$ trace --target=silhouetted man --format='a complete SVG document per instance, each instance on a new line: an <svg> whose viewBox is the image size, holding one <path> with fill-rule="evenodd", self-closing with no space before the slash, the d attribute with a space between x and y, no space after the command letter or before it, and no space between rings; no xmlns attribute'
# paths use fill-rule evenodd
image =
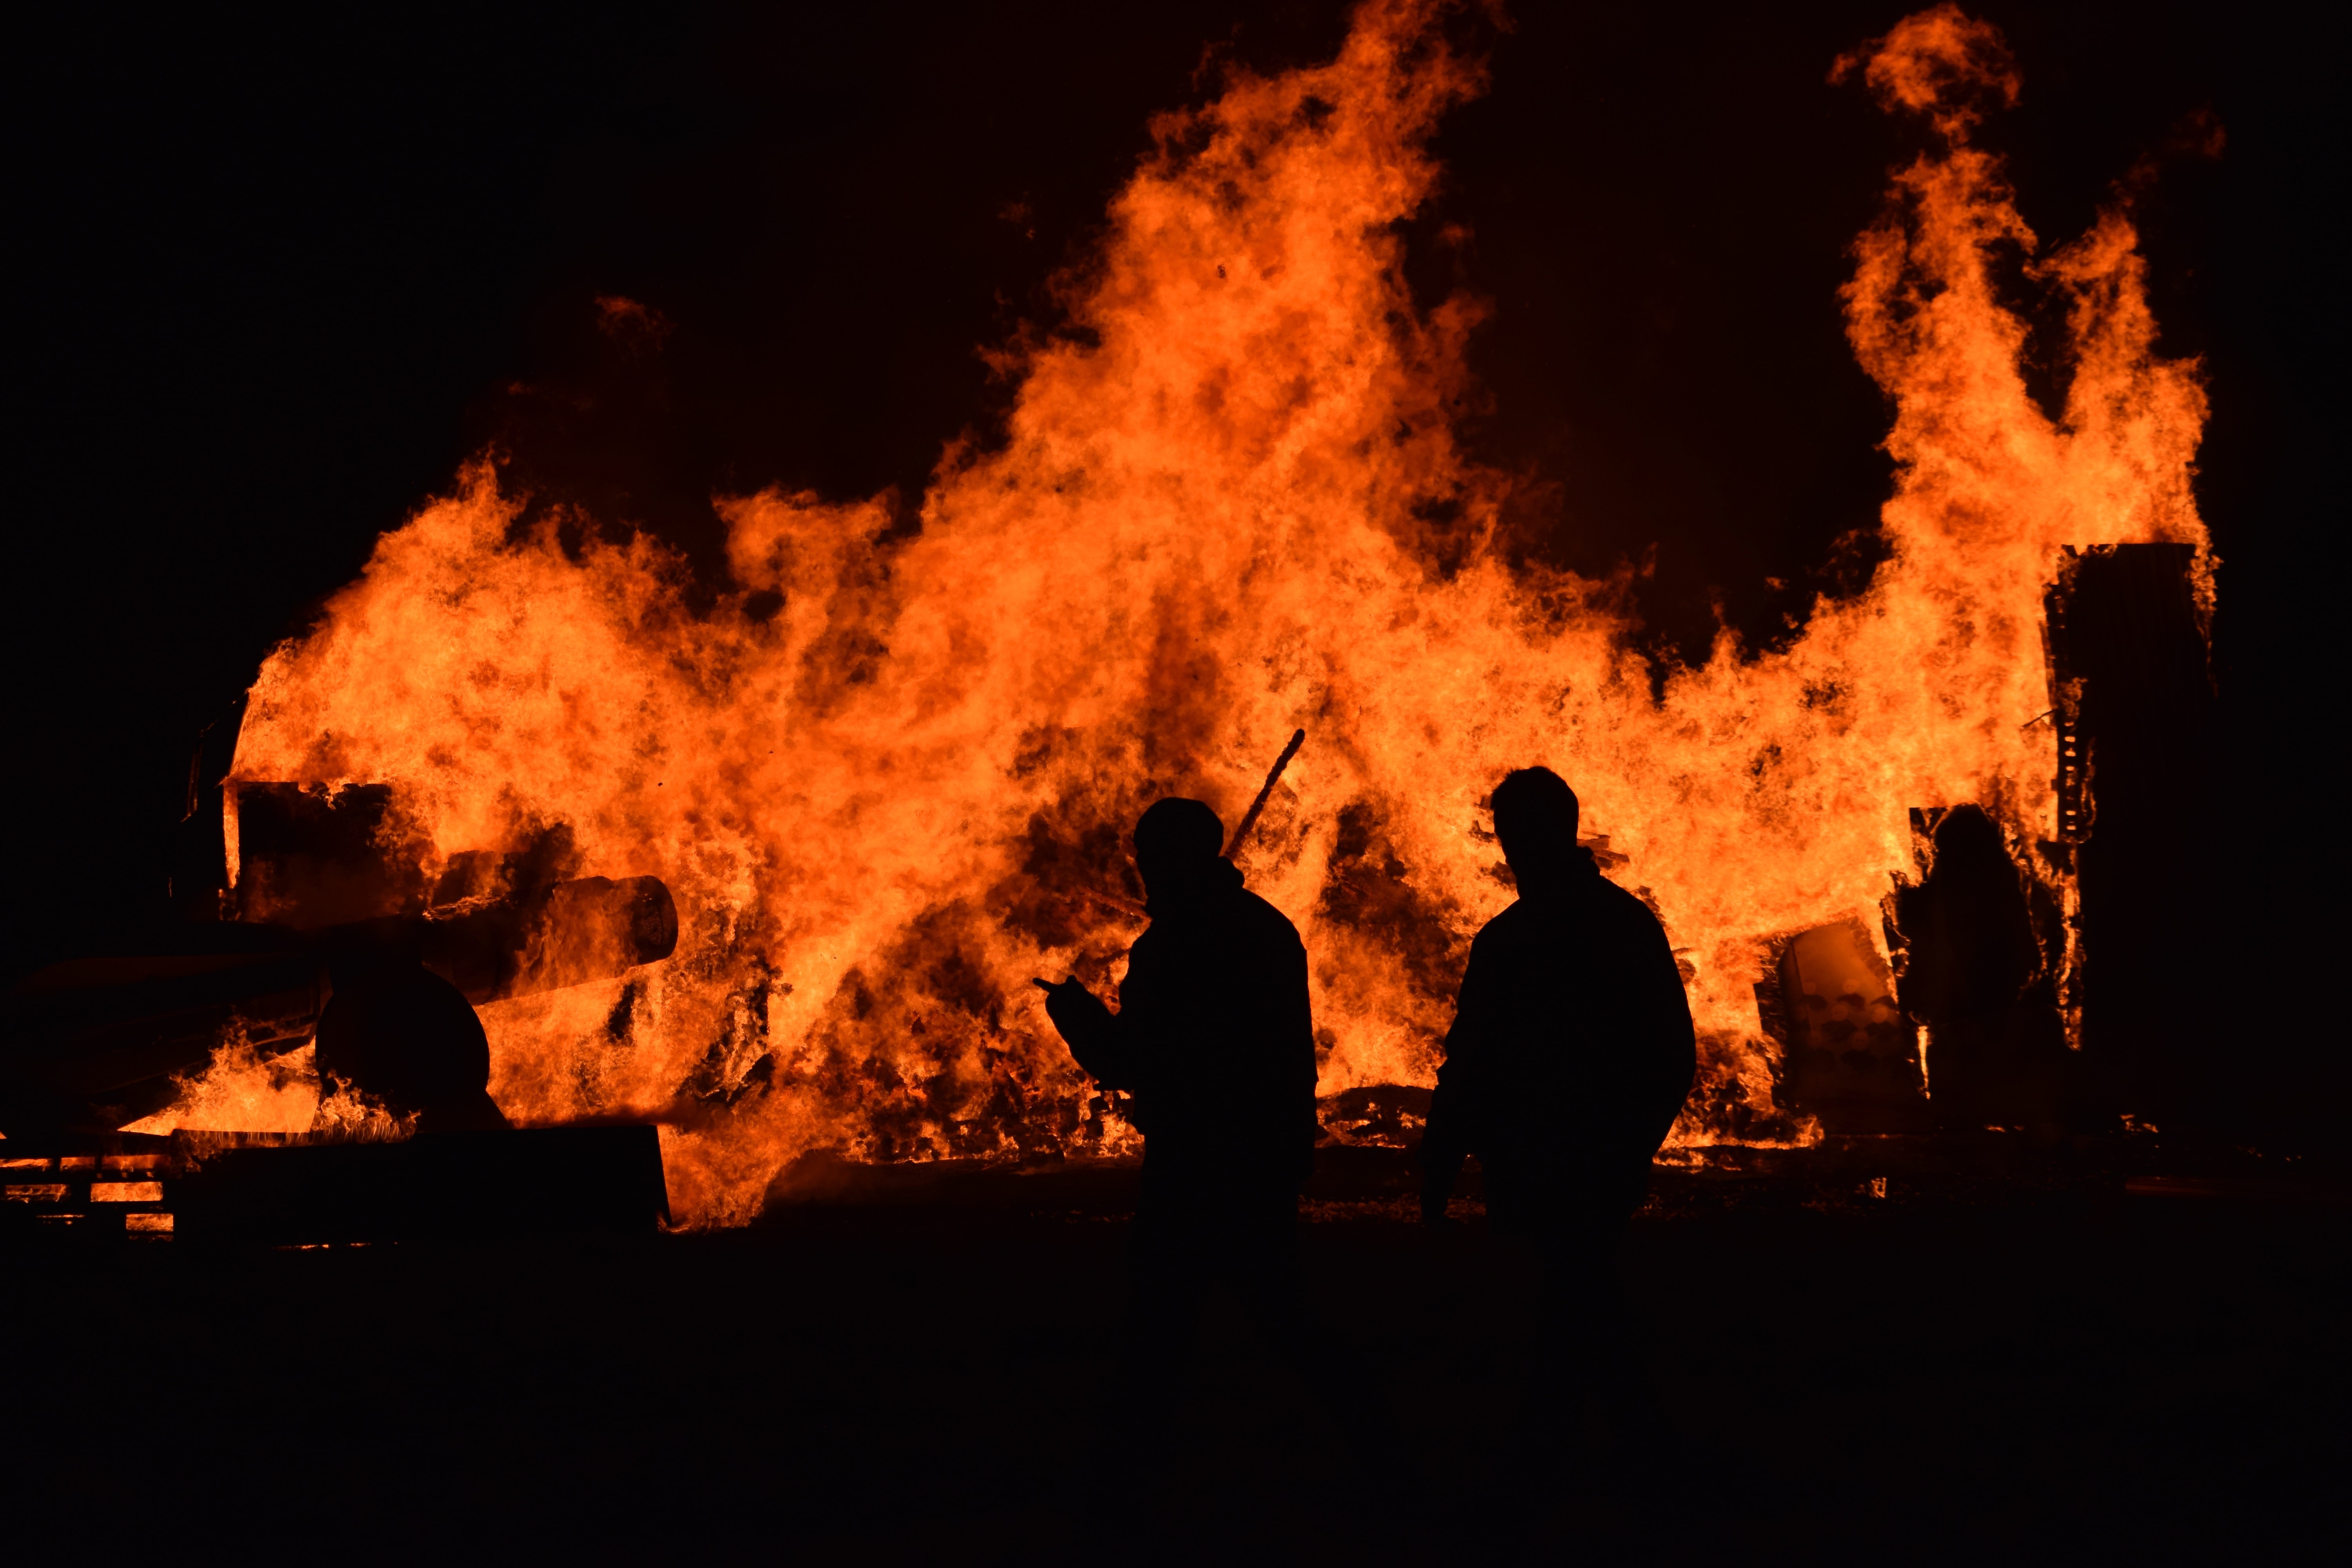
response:
<svg viewBox="0 0 2352 1568"><path fill-rule="evenodd" d="M355 947L330 957L334 991L317 1026L314 1053L324 1097L337 1079L359 1089L396 1115L415 1117L418 1132L504 1129L509 1124L487 1091L490 1063L486 1033L472 1005L456 985L425 969L412 953Z"/></svg>
<svg viewBox="0 0 2352 1568"><path fill-rule="evenodd" d="M1199 800L1169 798L1148 808L1133 831L1136 861L1146 886L1150 925L1133 946L1116 1015L1076 980L1047 985L1046 1010L1081 1067L1105 1088L1129 1091L1146 1149L1132 1255L1137 1368L1158 1420L1186 1358L1207 1285L1222 1276L1278 1351L1304 1362L1308 1329L1296 1256L1296 1200L1314 1158L1316 1066L1305 950L1290 921L1244 887L1239 870L1222 855L1223 823Z"/></svg>
<svg viewBox="0 0 2352 1568"><path fill-rule="evenodd" d="M1934 865L1922 884L1898 892L1896 916L1910 952L1899 990L1905 1009L1928 1026L1927 1070L1931 1110L1946 1129L1975 1130L1991 1123L2029 1122L2057 1131L2066 1051L2055 994L2043 965L2021 877L1994 821L1975 805L1962 805L1947 813L1934 832Z"/></svg>
<svg viewBox="0 0 2352 1568"><path fill-rule="evenodd" d="M1579 801L1565 782L1548 768L1515 771L1492 794L1494 825L1520 895L1475 939L1423 1144L1424 1221L1443 1226L1448 1196L1466 1155L1479 1158L1489 1215L1497 1228L1532 1237L1545 1258L1544 1318L1569 1370L1614 1382L1625 1372L1613 1267L1626 1221L1645 1194L1651 1161L1688 1095L1696 1068L1694 1029L1679 972L1660 922L1640 900L1602 877L1591 853L1578 847Z"/></svg>

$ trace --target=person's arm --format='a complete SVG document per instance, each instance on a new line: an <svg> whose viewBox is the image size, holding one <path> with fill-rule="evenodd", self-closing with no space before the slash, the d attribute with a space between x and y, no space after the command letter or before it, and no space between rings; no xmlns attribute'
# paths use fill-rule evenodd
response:
<svg viewBox="0 0 2352 1568"><path fill-rule="evenodd" d="M1312 1173L1315 1149L1322 1135L1316 1096L1318 1074L1307 954L1294 930L1285 956L1282 982L1284 1002L1283 1037L1288 1042L1284 1049L1293 1064L1294 1093L1300 1115L1297 1177L1302 1187Z"/></svg>
<svg viewBox="0 0 2352 1568"><path fill-rule="evenodd" d="M1694 1086L1696 1063L1695 1027L1683 979L1663 928L1652 918L1636 973L1642 991L1642 1017L1646 1027L1643 1099L1645 1114L1643 1159L1653 1155L1670 1131Z"/></svg>
<svg viewBox="0 0 2352 1568"><path fill-rule="evenodd" d="M1035 983L1047 992L1046 1010L1080 1067L1104 1089L1139 1094L1156 1057L1165 1049L1159 1037L1169 1026L1171 1001L1165 956L1148 930L1129 952L1128 971L1118 989L1117 1014L1073 978L1055 984L1040 980Z"/></svg>
<svg viewBox="0 0 2352 1568"><path fill-rule="evenodd" d="M1457 1016L1449 1034L1419 1153L1422 1169L1422 1209L1425 1224L1442 1224L1453 1188L1472 1148L1483 1086L1481 1038L1486 1012L1478 943L1475 942L1457 1002Z"/></svg>
<svg viewBox="0 0 2352 1568"><path fill-rule="evenodd" d="M1118 1089L1132 1089L1132 1053L1120 1026L1122 1015L1112 1014L1103 1002L1073 977L1056 984L1039 979L1034 983L1046 992L1045 1010L1081 1068L1104 1088Z"/></svg>

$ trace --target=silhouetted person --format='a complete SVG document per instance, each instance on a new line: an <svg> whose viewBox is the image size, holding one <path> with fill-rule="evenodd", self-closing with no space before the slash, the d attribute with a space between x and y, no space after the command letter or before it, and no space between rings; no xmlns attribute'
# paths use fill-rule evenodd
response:
<svg viewBox="0 0 2352 1568"><path fill-rule="evenodd" d="M1314 1159L1317 1074L1305 950L1289 919L1244 887L1240 872L1223 855L1220 818L1202 802L1171 797L1148 808L1133 831L1136 861L1146 886L1150 925L1133 945L1116 1015L1075 979L1047 986L1046 1010L1082 1068L1105 1088L1128 1091L1146 1148L1132 1250L1132 1332L1145 1422L1164 1424L1210 1283L1222 1278L1275 1347L1306 1370L1311 1347L1297 1260L1296 1201Z"/></svg>
<svg viewBox="0 0 2352 1568"><path fill-rule="evenodd" d="M320 1018L315 1036L315 1058L324 1096L337 1079L354 1087L397 1115L415 1117L418 1132L505 1129L509 1124L487 1091L490 1065L487 1036L472 1005L454 984L425 969L414 956L403 952L352 951L336 954L330 962L334 992Z"/></svg>
<svg viewBox="0 0 2352 1568"><path fill-rule="evenodd" d="M1447 1200L1466 1156L1479 1158L1490 1218L1498 1229L1531 1237L1544 1259L1543 1316L1554 1373L1622 1387L1629 1354L1616 1295L1615 1261L1626 1222L1645 1194L1652 1159L1680 1110L1695 1077L1695 1034L1680 973L1660 922L1639 900L1602 877L1591 853L1576 845L1580 804L1565 782L1544 767L1513 772L1492 795L1494 825L1520 895L1475 939L1422 1147L1424 1221L1442 1226Z"/></svg>
<svg viewBox="0 0 2352 1568"><path fill-rule="evenodd" d="M1927 1067L1931 1107L1940 1126L1960 1130L2018 1122L2053 1122L2058 1119L2063 1037L2051 988L2042 984L2042 955L2033 933L2024 883L1995 823L1979 807L1966 804L1948 812L1936 827L1934 863L1923 884L1898 894L1897 917L1909 951L1899 993L1906 1012L1927 1026Z"/></svg>

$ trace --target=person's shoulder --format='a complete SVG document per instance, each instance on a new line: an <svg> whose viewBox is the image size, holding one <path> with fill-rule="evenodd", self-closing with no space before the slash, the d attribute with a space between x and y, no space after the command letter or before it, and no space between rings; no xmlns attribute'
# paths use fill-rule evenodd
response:
<svg viewBox="0 0 2352 1568"><path fill-rule="evenodd" d="M1284 912L1254 890L1244 889L1239 895L1244 922L1255 931L1269 937L1285 935L1290 942L1303 945L1295 925Z"/></svg>
<svg viewBox="0 0 2352 1568"><path fill-rule="evenodd" d="M1539 912L1524 897L1514 901L1486 921L1472 940L1470 960L1476 963L1482 955L1500 959L1540 940L1544 922Z"/></svg>
<svg viewBox="0 0 2352 1568"><path fill-rule="evenodd" d="M1657 915L1642 898L1604 877L1600 876L1596 901L1604 917L1613 925L1628 931L1644 934L1654 932L1663 937L1663 926Z"/></svg>
<svg viewBox="0 0 2352 1568"><path fill-rule="evenodd" d="M1535 917L1528 900L1521 898L1515 900L1486 922L1474 939L1474 945L1507 941L1528 928Z"/></svg>

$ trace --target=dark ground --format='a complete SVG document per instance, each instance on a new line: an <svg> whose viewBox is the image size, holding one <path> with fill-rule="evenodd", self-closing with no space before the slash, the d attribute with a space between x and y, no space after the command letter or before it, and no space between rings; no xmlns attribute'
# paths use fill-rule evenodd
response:
<svg viewBox="0 0 2352 1568"><path fill-rule="evenodd" d="M1475 1221L1448 1242L1410 1225L1399 1155L1343 1151L1320 1172L1305 1237L1312 1283L1331 1316L1331 1353L1360 1367L1391 1418L1341 1431L1255 1352L1229 1306L1204 1331L1191 1456L1141 1519L1119 1517L1099 1477L1113 1405L1127 1173L1097 1169L855 1180L748 1230L619 1241L267 1251L152 1243L8 1252L9 1544L47 1541L87 1560L177 1555L357 1560L495 1552L530 1560L1055 1561L1209 1560L1967 1561L2342 1560L2340 1408L2347 1389L2347 1205L2297 1166L2235 1159L2222 1181L2157 1196L2134 1173L2222 1170L2139 1143L2040 1152L1996 1137L1973 1145L1881 1139L1801 1155L1734 1152L1735 1169L1663 1171L1626 1258L1673 1442L1623 1465L1585 1433L1542 1452L1506 1439L1525 1364L1528 1270Z"/></svg>

